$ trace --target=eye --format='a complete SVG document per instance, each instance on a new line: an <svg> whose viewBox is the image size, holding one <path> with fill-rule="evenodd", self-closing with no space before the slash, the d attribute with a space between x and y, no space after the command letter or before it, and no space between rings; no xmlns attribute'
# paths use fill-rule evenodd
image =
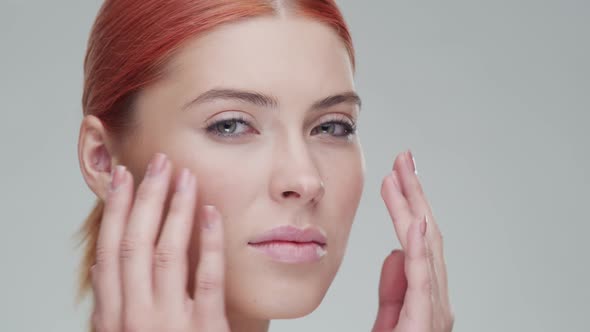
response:
<svg viewBox="0 0 590 332"><path fill-rule="evenodd" d="M248 121L240 116L233 116L233 117L225 119L215 121L207 125L206 130L207 132L217 136L224 137L235 137L245 135L250 131L254 131Z"/></svg>
<svg viewBox="0 0 590 332"><path fill-rule="evenodd" d="M349 120L335 119L323 123L313 129L311 133L313 135L321 134L325 134L336 137L341 138L348 138L356 133L356 125Z"/></svg>

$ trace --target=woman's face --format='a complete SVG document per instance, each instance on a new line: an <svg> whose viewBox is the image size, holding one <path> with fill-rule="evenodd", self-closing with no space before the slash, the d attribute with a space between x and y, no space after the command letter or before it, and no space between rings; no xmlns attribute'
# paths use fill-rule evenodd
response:
<svg viewBox="0 0 590 332"><path fill-rule="evenodd" d="M300 317L313 311L321 302L341 263L364 183L364 162L359 139L350 129L358 121L359 113L350 59L343 42L332 29L317 22L300 18L263 17L223 26L186 44L169 64L165 78L140 92L136 105L137 128L121 148L118 159L132 171L136 184L141 181L147 164L155 152L166 153L177 171L186 166L196 175L199 196L197 205L214 204L223 216L226 246L226 293L228 309L243 315L267 319ZM325 255L302 261L270 256L252 243L256 237L276 227L285 225L321 231L326 236ZM198 227L194 227L192 249L190 253L191 271L198 262Z"/></svg>

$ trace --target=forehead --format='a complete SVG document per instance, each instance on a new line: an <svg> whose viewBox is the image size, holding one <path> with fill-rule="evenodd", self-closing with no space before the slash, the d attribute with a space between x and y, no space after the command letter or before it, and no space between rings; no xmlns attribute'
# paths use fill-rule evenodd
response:
<svg viewBox="0 0 590 332"><path fill-rule="evenodd" d="M278 97L283 102L290 98L306 97L313 98L340 92L354 90L352 67L346 47L337 34L331 27L310 19L286 17L259 17L221 26L188 42L175 56L170 63L168 76L194 93L218 87L252 89L270 93Z"/></svg>

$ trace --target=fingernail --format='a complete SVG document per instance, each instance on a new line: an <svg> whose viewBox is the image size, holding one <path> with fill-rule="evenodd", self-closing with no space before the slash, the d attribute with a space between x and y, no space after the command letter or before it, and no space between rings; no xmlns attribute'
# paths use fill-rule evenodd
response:
<svg viewBox="0 0 590 332"><path fill-rule="evenodd" d="M416 175L419 173L417 171L415 159L411 151L412 150L408 150L407 152L408 158L407 157L408 165L412 171L413 170Z"/></svg>
<svg viewBox="0 0 590 332"><path fill-rule="evenodd" d="M148 176L152 177L158 175L162 170L166 160L166 156L165 155L161 153L157 153L152 159L147 168L146 172L146 176Z"/></svg>
<svg viewBox="0 0 590 332"><path fill-rule="evenodd" d="M126 169L125 166L121 165L117 165L113 170L112 172L111 179L110 189L112 192L116 191L123 181L124 175Z"/></svg>
<svg viewBox="0 0 590 332"><path fill-rule="evenodd" d="M202 229L203 228L209 230L213 229L218 220L217 216L215 214L215 207L211 205L205 205L204 208L205 214L205 218L201 222Z"/></svg>
<svg viewBox="0 0 590 332"><path fill-rule="evenodd" d="M178 176L176 184L176 192L180 192L185 190L188 184L190 175L188 169L184 168L180 173Z"/></svg>
<svg viewBox="0 0 590 332"><path fill-rule="evenodd" d="M420 229L422 236L425 236L427 227L428 219L426 214L421 222Z"/></svg>

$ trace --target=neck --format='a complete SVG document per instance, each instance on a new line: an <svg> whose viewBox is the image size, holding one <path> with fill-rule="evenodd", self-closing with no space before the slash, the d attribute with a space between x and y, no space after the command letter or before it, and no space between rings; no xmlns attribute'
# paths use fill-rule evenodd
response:
<svg viewBox="0 0 590 332"><path fill-rule="evenodd" d="M243 315L238 314L234 312L233 313L228 311L227 313L227 317L230 327L230 332L268 332L269 328L270 322L269 320L265 320L257 319Z"/></svg>

